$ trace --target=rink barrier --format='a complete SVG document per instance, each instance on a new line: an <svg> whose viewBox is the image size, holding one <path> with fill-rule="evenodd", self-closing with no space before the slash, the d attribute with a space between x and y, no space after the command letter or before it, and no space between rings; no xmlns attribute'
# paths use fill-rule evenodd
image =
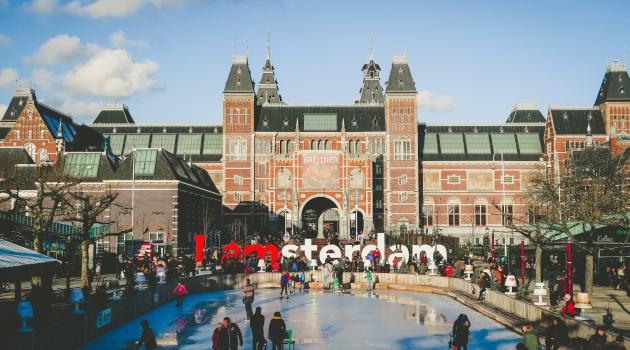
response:
<svg viewBox="0 0 630 350"><path fill-rule="evenodd" d="M32 333L8 335L6 344L8 349L43 350L56 350L76 348L94 339L112 329L153 309L161 306L173 299L172 291L177 283L177 279L158 286L141 290L131 297L108 302L107 306L98 310L87 310L82 315L69 315L61 321L41 327L36 327ZM455 291L470 295L473 288L478 293L478 287L459 278L424 275L384 273L372 273L375 284L389 285L388 289L430 292L442 295ZM253 273L248 275L240 274L199 275L180 279L191 293L225 290L240 290L245 284L245 279L249 278L253 284L261 287L277 286L279 289L280 273ZM538 325L545 327L556 314L530 303L524 302L495 291L487 290L484 303ZM595 328L586 322L563 318L568 328L570 337L588 338L595 333ZM111 309L111 323L96 329L98 313L106 309ZM344 273L344 282L359 283L366 283L365 273ZM314 286L323 280L322 271L305 271L306 282L313 282ZM626 337L625 345L630 349L630 342ZM456 299L468 307L466 300ZM609 333L609 340L614 340L613 335ZM486 315L492 317L491 313Z"/></svg>

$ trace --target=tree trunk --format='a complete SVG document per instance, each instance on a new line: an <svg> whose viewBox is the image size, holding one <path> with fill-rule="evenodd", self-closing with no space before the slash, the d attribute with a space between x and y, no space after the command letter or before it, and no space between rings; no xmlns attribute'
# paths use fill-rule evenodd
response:
<svg viewBox="0 0 630 350"><path fill-rule="evenodd" d="M593 269L594 265L593 260L593 254L589 251L585 256L585 267L584 286L585 290L584 291L592 295L593 291Z"/></svg>
<svg viewBox="0 0 630 350"><path fill-rule="evenodd" d="M535 256L535 281L538 282L542 282L542 244L540 243L536 243Z"/></svg>
<svg viewBox="0 0 630 350"><path fill-rule="evenodd" d="M43 253L43 240L38 233L35 233L33 240L33 249L34 251L39 253Z"/></svg>
<svg viewBox="0 0 630 350"><path fill-rule="evenodd" d="M81 243L81 282L82 288L90 287L90 284L88 262L89 255L88 254L89 244L88 240L83 240Z"/></svg>

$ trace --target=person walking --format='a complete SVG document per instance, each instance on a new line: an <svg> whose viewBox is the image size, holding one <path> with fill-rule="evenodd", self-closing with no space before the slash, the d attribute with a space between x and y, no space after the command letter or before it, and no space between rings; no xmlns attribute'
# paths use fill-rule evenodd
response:
<svg viewBox="0 0 630 350"><path fill-rule="evenodd" d="M567 344L568 340L568 331L565 324L557 318L553 318L551 325L547 328L545 340L545 350L558 350L560 346Z"/></svg>
<svg viewBox="0 0 630 350"><path fill-rule="evenodd" d="M588 349L597 350L603 350L607 349L607 338L606 331L604 327L598 326L596 330L596 333L591 336L589 340L590 348Z"/></svg>
<svg viewBox="0 0 630 350"><path fill-rule="evenodd" d="M243 337L240 329L237 324L231 322L230 317L225 317L223 320L223 326L219 333L219 350L237 350L238 346L243 346Z"/></svg>
<svg viewBox="0 0 630 350"><path fill-rule="evenodd" d="M223 323L218 323L216 328L214 330L212 336L212 350L219 350L220 345L220 341L221 331L223 327Z"/></svg>
<svg viewBox="0 0 630 350"><path fill-rule="evenodd" d="M246 312L247 316L247 320L250 320L253 313L252 308L252 304L254 300L255 289L253 285L251 283L250 279L246 279L246 283L244 287L243 288L242 294L243 302L245 305Z"/></svg>
<svg viewBox="0 0 630 350"><path fill-rule="evenodd" d="M481 272L479 281L478 285L480 289L479 291L479 295L477 300L480 301L484 300L486 290L489 284L489 281L488 276L485 272Z"/></svg>
<svg viewBox="0 0 630 350"><path fill-rule="evenodd" d="M252 350L261 350L266 348L267 342L264 336L264 332L265 318L262 314L261 307L257 307L255 312L250 318L250 327L252 331L252 343L253 341Z"/></svg>
<svg viewBox="0 0 630 350"><path fill-rule="evenodd" d="M282 299L283 292L284 292L287 299L289 298L288 295L288 285L290 280L290 276L288 272L285 271L281 276L280 282L281 286L281 291L280 295Z"/></svg>
<svg viewBox="0 0 630 350"><path fill-rule="evenodd" d="M460 314L457 320L454 322L452 331L454 339L453 344L457 350L468 350L467 346L469 341L469 337L471 324L466 314Z"/></svg>
<svg viewBox="0 0 630 350"><path fill-rule="evenodd" d="M268 337L272 343L272 350L282 350L283 346L283 341L287 335L286 329L286 325L284 321L281 317L280 312L275 312L273 317L269 325Z"/></svg>
<svg viewBox="0 0 630 350"><path fill-rule="evenodd" d="M575 309L575 301L574 301L572 296L566 293L565 298L565 306L562 308L561 313L562 315L573 318L574 317L580 314L580 311Z"/></svg>
<svg viewBox="0 0 630 350"><path fill-rule="evenodd" d="M184 296L188 294L188 291L184 285L180 282L179 282L173 291L173 295L175 295L177 299L176 307L181 307L183 304Z"/></svg>
<svg viewBox="0 0 630 350"><path fill-rule="evenodd" d="M142 335L137 344L136 349L140 349L143 345L145 350L152 350L157 349L157 345L156 341L155 336L152 330L149 326L149 323L146 319L141 322L142 331Z"/></svg>
<svg viewBox="0 0 630 350"><path fill-rule="evenodd" d="M523 344L527 350L537 350L538 348L538 340L536 336L534 335L533 331L533 327L531 324L527 323L523 325L522 345Z"/></svg>

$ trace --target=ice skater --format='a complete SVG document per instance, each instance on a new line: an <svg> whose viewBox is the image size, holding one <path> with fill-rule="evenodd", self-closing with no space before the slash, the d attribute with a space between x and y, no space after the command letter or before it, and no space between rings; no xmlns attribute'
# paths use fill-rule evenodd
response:
<svg viewBox="0 0 630 350"><path fill-rule="evenodd" d="M173 296L174 294L177 298L177 302L176 307L180 307L184 305L183 304L184 296L188 294L188 292L185 286L180 282L179 282L173 291Z"/></svg>
<svg viewBox="0 0 630 350"><path fill-rule="evenodd" d="M453 345L459 350L468 350L468 346L470 330L471 324L466 314L460 314L458 318L453 325L452 334L454 338Z"/></svg>
<svg viewBox="0 0 630 350"><path fill-rule="evenodd" d="M275 312L274 316L270 322L269 327L268 336L272 344L272 350L282 350L283 346L283 342L286 337L287 333L286 329L286 325L284 321L281 317L280 312Z"/></svg>
<svg viewBox="0 0 630 350"><path fill-rule="evenodd" d="M280 295L282 300L283 291L284 292L287 299L289 298L288 293L288 285L290 281L290 276L288 272L284 272L281 276L280 283L281 287L281 291Z"/></svg>
<svg viewBox="0 0 630 350"><path fill-rule="evenodd" d="M250 279L246 279L246 283L244 287L243 288L242 296L246 311L247 316L247 320L251 319L253 313L252 308L252 304L254 300L255 290L254 286L251 283Z"/></svg>
<svg viewBox="0 0 630 350"><path fill-rule="evenodd" d="M250 325L252 332L252 342L253 340L252 349L255 350L261 350L266 348L267 342L264 336L264 332L265 318L262 314L261 307L257 307L255 313L251 316L250 321Z"/></svg>
<svg viewBox="0 0 630 350"><path fill-rule="evenodd" d="M220 330L219 335L219 350L237 350L238 346L243 346L243 338L242 333L240 329L237 324L231 322L230 317L225 317L223 320L223 326Z"/></svg>
<svg viewBox="0 0 630 350"><path fill-rule="evenodd" d="M144 320L141 322L142 332L141 337L137 343L136 349L140 349L143 345L145 350L152 350L157 349L157 345L156 341L155 336L152 330L149 326L148 320Z"/></svg>

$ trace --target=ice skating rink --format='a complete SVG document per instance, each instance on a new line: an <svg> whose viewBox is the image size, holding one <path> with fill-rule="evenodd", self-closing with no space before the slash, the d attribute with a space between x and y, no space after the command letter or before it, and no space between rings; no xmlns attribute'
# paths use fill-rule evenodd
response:
<svg viewBox="0 0 630 350"><path fill-rule="evenodd" d="M253 308L260 306L266 318L265 334L274 311L280 311L287 324L287 328L292 330L297 349L447 349L452 323L460 313L467 313L472 325L469 349L514 349L521 337L488 318L444 296L411 292L381 291L372 292L360 291L345 294L317 291L292 294L289 299L279 299L279 289L257 289ZM181 308L175 308L175 302L171 302L108 332L81 348L87 350L104 350L135 349L135 342L141 335L140 321L144 319L148 320L156 335L160 349L211 349L211 335L217 324L227 315L241 328L244 338L244 349L251 349L251 333L239 291L225 291L189 295Z"/></svg>

